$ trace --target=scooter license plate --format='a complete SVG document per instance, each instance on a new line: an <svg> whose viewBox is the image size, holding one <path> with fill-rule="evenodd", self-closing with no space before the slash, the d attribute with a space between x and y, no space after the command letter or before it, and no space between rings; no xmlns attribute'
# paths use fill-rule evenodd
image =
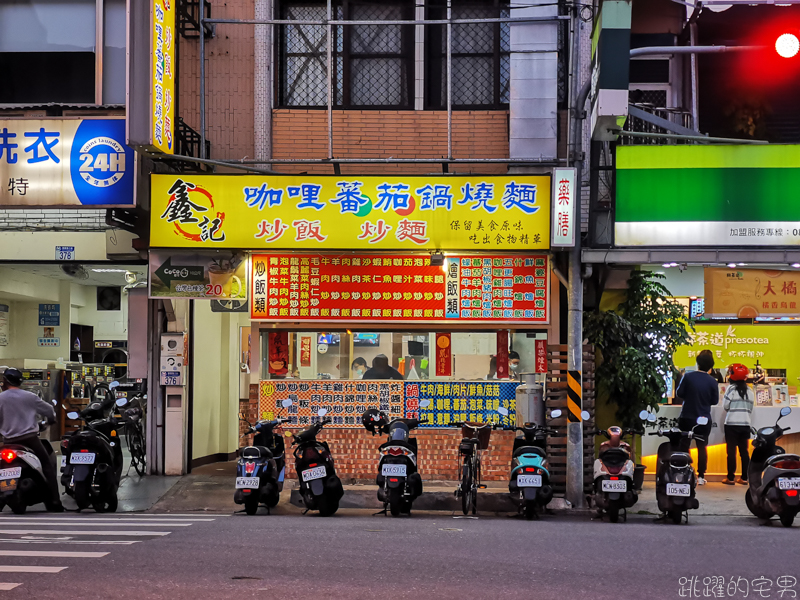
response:
<svg viewBox="0 0 800 600"><path fill-rule="evenodd" d="M407 466L403 464L384 464L382 467L382 476L400 476L405 477L407 473Z"/></svg>
<svg viewBox="0 0 800 600"><path fill-rule="evenodd" d="M80 452L72 452L70 458L70 464L95 464L96 453Z"/></svg>
<svg viewBox="0 0 800 600"><path fill-rule="evenodd" d="M800 478L778 478L778 488L781 490L795 490L800 489Z"/></svg>
<svg viewBox="0 0 800 600"><path fill-rule="evenodd" d="M236 489L258 489L260 482L260 478L256 477L237 477L235 485Z"/></svg>
<svg viewBox="0 0 800 600"><path fill-rule="evenodd" d="M690 484L680 484L668 483L666 487L666 495L671 496L690 497Z"/></svg>
<svg viewBox="0 0 800 600"><path fill-rule="evenodd" d="M537 474L538 475L517 475L517 487L542 487L542 476Z"/></svg>
<svg viewBox="0 0 800 600"><path fill-rule="evenodd" d="M627 482L624 480L603 480L601 488L602 492L627 492Z"/></svg>
<svg viewBox="0 0 800 600"><path fill-rule="evenodd" d="M325 477L326 471L325 466L319 466L309 469L305 470L301 473L303 481L307 482Z"/></svg>
<svg viewBox="0 0 800 600"><path fill-rule="evenodd" d="M18 479L21 475L22 469L21 467L14 467L12 468L0 469L0 480Z"/></svg>

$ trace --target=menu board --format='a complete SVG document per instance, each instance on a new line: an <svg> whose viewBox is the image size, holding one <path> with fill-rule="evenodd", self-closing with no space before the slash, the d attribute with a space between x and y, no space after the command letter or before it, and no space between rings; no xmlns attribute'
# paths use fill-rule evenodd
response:
<svg viewBox="0 0 800 600"><path fill-rule="evenodd" d="M392 322L446 322L549 323L548 291L548 257L543 255L457 256L446 256L443 265L432 265L430 255L257 254L252 256L252 276L251 318L275 321L336 321L369 323Z"/></svg>
<svg viewBox="0 0 800 600"><path fill-rule="evenodd" d="M422 382L405 384L405 413L407 418L419 418L425 422L420 427L443 427L459 422L471 422L513 425L515 421L517 381L473 381L469 382ZM508 416L501 415L497 410L501 406L510 411ZM422 409L419 403L423 400L430 400L429 404Z"/></svg>

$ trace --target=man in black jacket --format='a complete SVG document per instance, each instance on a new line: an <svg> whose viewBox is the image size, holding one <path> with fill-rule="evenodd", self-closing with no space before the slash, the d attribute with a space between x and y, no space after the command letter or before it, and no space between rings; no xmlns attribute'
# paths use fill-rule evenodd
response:
<svg viewBox="0 0 800 600"><path fill-rule="evenodd" d="M676 391L676 395L683 400L682 408L678 421L679 428L684 431L693 431L698 435L703 437L705 441L695 440L698 451L698 485L703 485L707 482L704 477L708 463L707 445L712 426L711 417L711 406L719 404L719 392L717 380L712 374L714 363L713 353L709 350L703 350L697 356L696 360L698 370L687 372L683 377ZM688 451L691 444L691 439L683 438L681 447L681 451ZM706 425L697 425L698 417L705 417L709 420Z"/></svg>

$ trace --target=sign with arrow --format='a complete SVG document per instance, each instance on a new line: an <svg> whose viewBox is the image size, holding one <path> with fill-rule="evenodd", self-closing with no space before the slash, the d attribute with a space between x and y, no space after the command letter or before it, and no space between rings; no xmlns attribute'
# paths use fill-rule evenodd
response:
<svg viewBox="0 0 800 600"><path fill-rule="evenodd" d="M247 263L245 254L228 251L202 254L198 253L171 253L159 251L149 251L149 297L154 298L187 298L247 302Z"/></svg>

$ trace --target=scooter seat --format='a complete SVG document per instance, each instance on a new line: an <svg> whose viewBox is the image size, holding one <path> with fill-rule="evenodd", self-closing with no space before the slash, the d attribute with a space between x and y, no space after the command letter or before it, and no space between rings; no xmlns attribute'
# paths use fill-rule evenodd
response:
<svg viewBox="0 0 800 600"><path fill-rule="evenodd" d="M771 466L778 462L787 461L800 461L800 456L793 454L777 454L769 457L765 462L765 466Z"/></svg>
<svg viewBox="0 0 800 600"><path fill-rule="evenodd" d="M261 446L250 446L245 448L242 452L242 457L248 459L269 459L273 458L273 454L267 447Z"/></svg>
<svg viewBox="0 0 800 600"><path fill-rule="evenodd" d="M516 449L513 454L512 459L525 454L534 454L542 457L546 457L546 454L543 449L535 446L523 446Z"/></svg>

